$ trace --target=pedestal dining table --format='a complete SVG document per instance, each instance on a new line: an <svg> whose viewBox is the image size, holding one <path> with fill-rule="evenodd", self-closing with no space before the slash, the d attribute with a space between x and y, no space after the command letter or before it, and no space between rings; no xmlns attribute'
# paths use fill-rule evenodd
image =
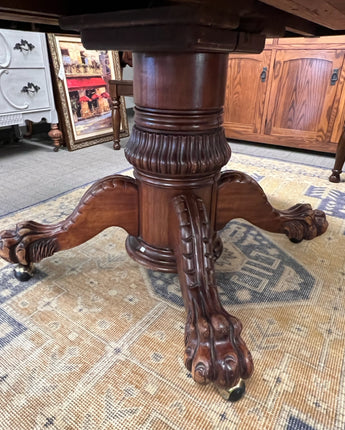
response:
<svg viewBox="0 0 345 430"><path fill-rule="evenodd" d="M323 1L311 11L307 1L242 1L240 6L234 1L216 0L212 2L197 0L142 2L140 7L134 2L128 2L128 9L123 5L101 10L97 6L79 8L53 2L55 12L43 15L37 8L25 19L23 9L0 8L6 11L8 19L19 13L22 21L33 21L44 30L59 22L60 31L80 33L85 49L133 50L133 87L135 107L135 122L124 154L134 168L134 178L115 174L97 181L86 193L71 215L55 225L43 225L33 221L23 221L13 229L0 232L0 257L17 265L15 272L19 278L26 279L33 275L33 264L57 252L74 247L88 240L106 228L113 226L121 227L127 231L126 249L133 259L150 269L178 273L186 311L184 362L196 382L203 384L214 383L230 401L240 398L244 391L244 380L250 377L254 369L252 357L241 335L242 323L225 310L220 300L215 279L215 260L221 256L222 244L218 232L233 218L242 218L267 231L284 234L293 242L312 239L326 231L327 225L325 214L307 204L297 204L283 211L274 208L258 183L244 172L222 169L230 159L231 151L222 127L222 119L229 52L259 52L263 49L266 36L290 34L328 34L345 29L345 8L335 1Z"/></svg>

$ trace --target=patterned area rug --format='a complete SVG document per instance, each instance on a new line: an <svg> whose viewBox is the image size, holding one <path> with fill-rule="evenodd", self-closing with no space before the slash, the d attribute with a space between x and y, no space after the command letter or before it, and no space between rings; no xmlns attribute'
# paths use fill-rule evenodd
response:
<svg viewBox="0 0 345 430"><path fill-rule="evenodd" d="M185 313L176 276L146 270L128 257L124 245L126 232L112 227L78 248L56 254L38 264L36 277L23 284L12 276L12 267L0 261L0 430L43 430L196 429L281 429L294 430L345 429L345 184L328 183L329 170L235 154L227 168L245 171L259 182L275 207L285 209L299 202L308 202L328 213L329 229L324 235L314 240L293 244L286 237L262 231L239 219L229 223L222 233L224 252L216 264L220 295L227 310L243 322L243 336L252 353L255 364L254 374L246 384L246 394L238 403L230 403L222 399L214 386L197 386L182 363ZM65 218L75 206L84 192L82 188L0 220L0 229L8 228L20 220L31 219L45 223L53 223Z"/></svg>

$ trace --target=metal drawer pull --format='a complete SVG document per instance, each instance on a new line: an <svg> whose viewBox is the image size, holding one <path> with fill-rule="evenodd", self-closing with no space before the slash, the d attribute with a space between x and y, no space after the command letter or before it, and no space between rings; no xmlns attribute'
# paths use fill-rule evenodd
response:
<svg viewBox="0 0 345 430"><path fill-rule="evenodd" d="M29 95L37 93L40 89L40 87L36 85L31 82L28 82L28 84L22 88L21 92L29 94Z"/></svg>
<svg viewBox="0 0 345 430"><path fill-rule="evenodd" d="M35 47L34 45L30 43L26 40L21 39L20 43L16 43L14 47L12 48L15 49L19 50L22 52L27 52L32 51Z"/></svg>
<svg viewBox="0 0 345 430"><path fill-rule="evenodd" d="M332 73L330 85L333 86L335 85L338 80L339 69L334 69Z"/></svg>
<svg viewBox="0 0 345 430"><path fill-rule="evenodd" d="M261 82L265 82L266 81L267 73L267 67L263 67L263 69L260 75Z"/></svg>

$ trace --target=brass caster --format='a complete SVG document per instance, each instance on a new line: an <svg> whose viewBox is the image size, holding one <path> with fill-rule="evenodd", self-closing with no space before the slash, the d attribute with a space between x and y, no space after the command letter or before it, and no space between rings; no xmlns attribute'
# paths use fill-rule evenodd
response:
<svg viewBox="0 0 345 430"><path fill-rule="evenodd" d="M29 280L33 277L34 273L34 265L31 263L30 265L26 265L28 266L18 264L14 269L14 274L17 280L24 282Z"/></svg>
<svg viewBox="0 0 345 430"><path fill-rule="evenodd" d="M245 392L245 385L244 380L240 379L237 385L228 389L218 388L220 394L224 399L229 401L231 402L235 402L241 399Z"/></svg>
<svg viewBox="0 0 345 430"><path fill-rule="evenodd" d="M302 242L303 239L298 239L290 238L290 240L289 238L290 242L298 244L298 243Z"/></svg>

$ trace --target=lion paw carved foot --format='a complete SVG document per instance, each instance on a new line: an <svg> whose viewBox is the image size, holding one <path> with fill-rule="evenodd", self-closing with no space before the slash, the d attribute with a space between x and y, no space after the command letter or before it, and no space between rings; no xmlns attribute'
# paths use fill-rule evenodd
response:
<svg viewBox="0 0 345 430"><path fill-rule="evenodd" d="M303 240L303 239L310 240L322 234L327 230L328 224L325 213L319 210L313 210L309 204L297 204L289 209L281 212L286 219L284 226L285 233L291 241L297 243Z"/></svg>
<svg viewBox="0 0 345 430"><path fill-rule="evenodd" d="M53 233L53 229L34 222L30 221L18 224L14 230L5 230L0 233L0 257L11 263L17 263L24 266L28 266L35 262L37 262L46 257L51 255L58 250L58 246Z"/></svg>
<svg viewBox="0 0 345 430"><path fill-rule="evenodd" d="M187 322L186 328L185 349L185 364L187 368L192 374L195 381L201 384L206 384L213 381L218 387L229 388L237 384L240 379L245 379L249 377L253 370L253 364L251 355L244 343L240 337L240 333L242 328L241 323L235 318L229 315L219 313L215 313L207 318L201 316L194 325L192 322Z"/></svg>

